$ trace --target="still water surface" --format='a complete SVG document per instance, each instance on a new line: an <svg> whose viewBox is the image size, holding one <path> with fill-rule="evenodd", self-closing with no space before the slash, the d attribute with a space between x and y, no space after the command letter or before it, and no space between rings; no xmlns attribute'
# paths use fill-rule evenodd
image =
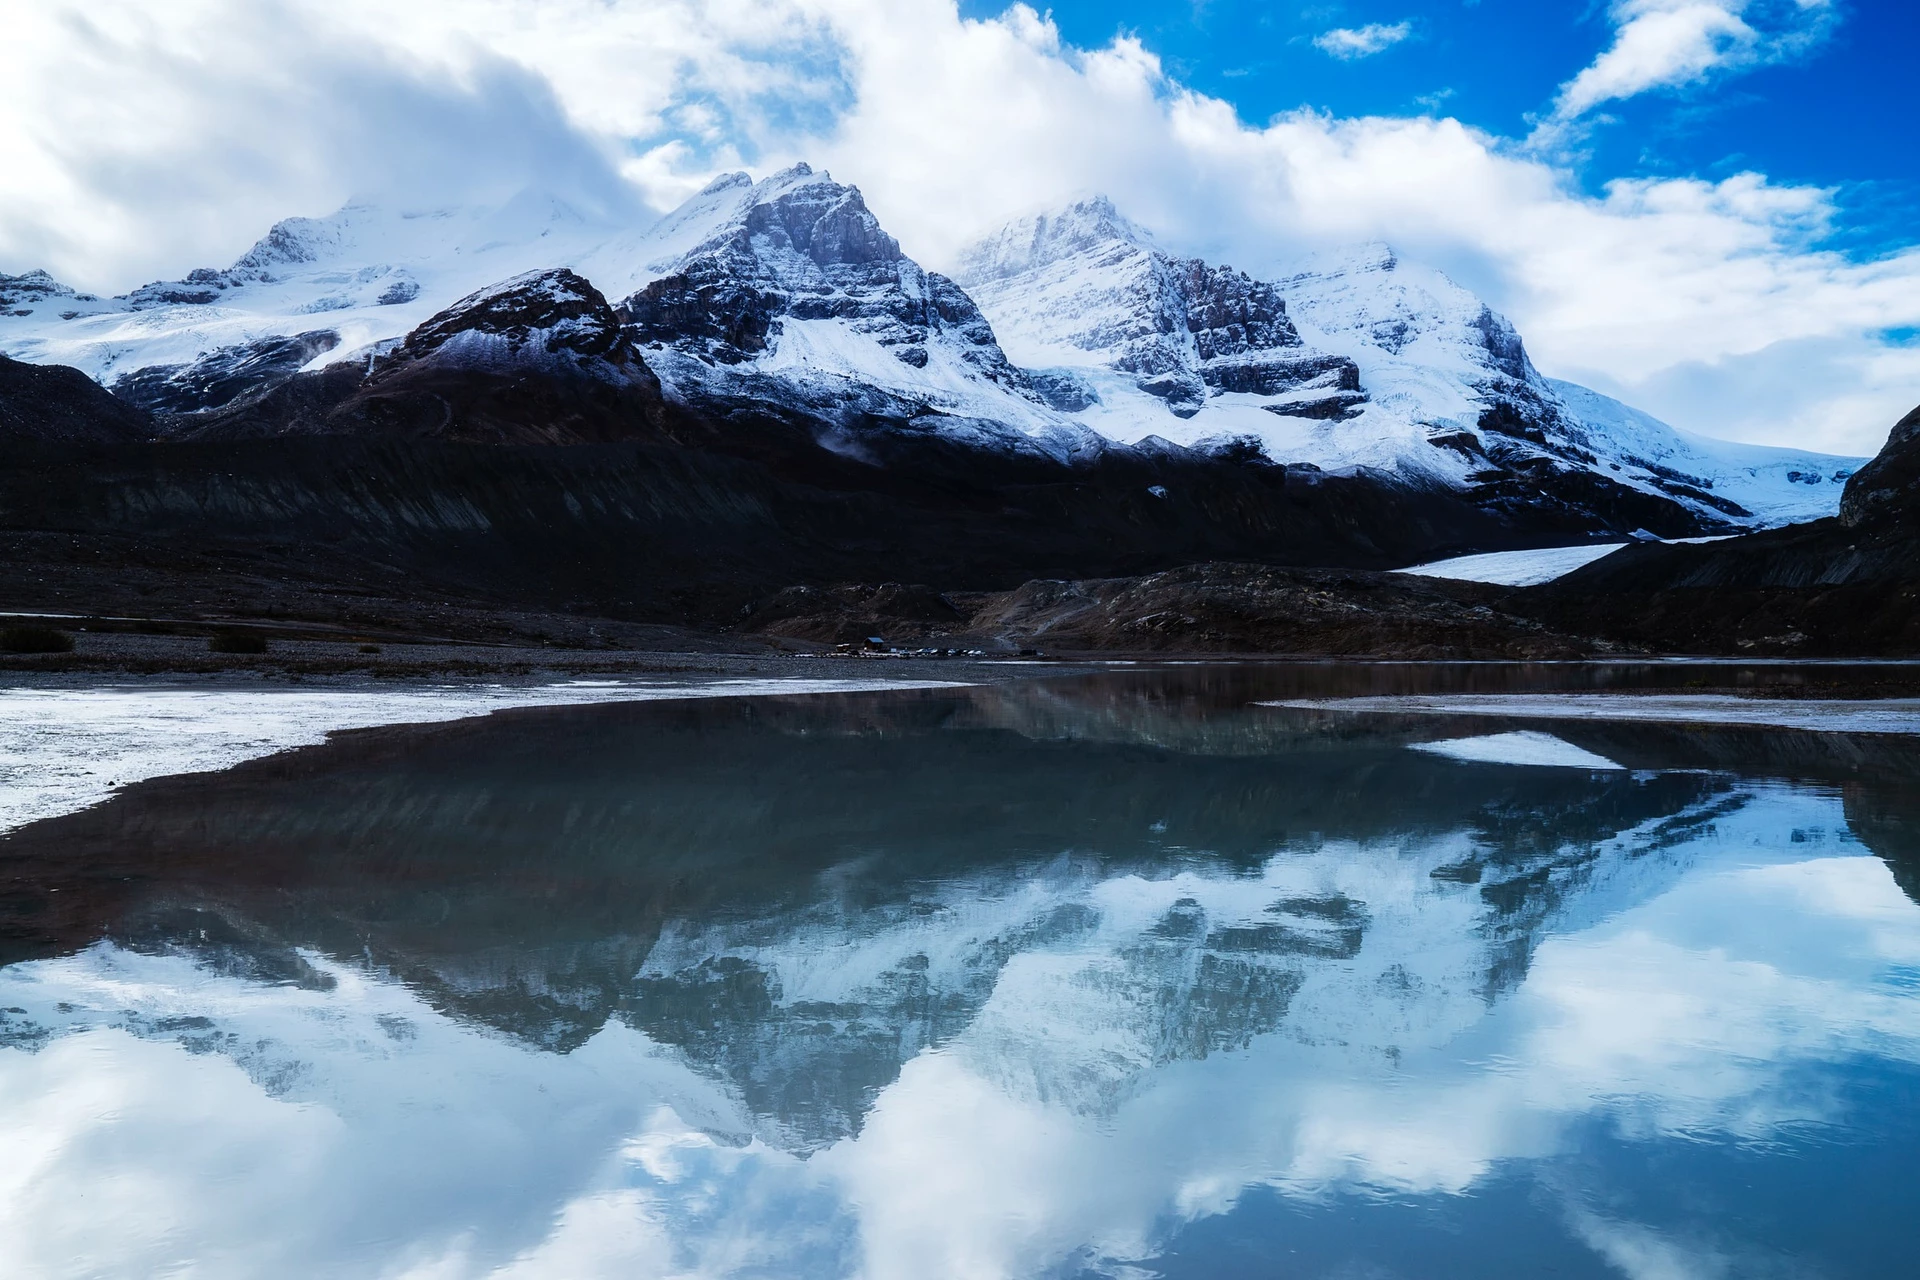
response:
<svg viewBox="0 0 1920 1280"><path fill-rule="evenodd" d="M1192 668L971 689L515 711L459 724L366 731L222 773L146 783L93 810L24 827L0 845L0 1273L24 1276L1406 1277L1882 1277L1911 1274L1920 1191L1920 751L1915 738L1742 728L1346 715L1255 705L1304 695L1595 683L1592 673Z"/></svg>

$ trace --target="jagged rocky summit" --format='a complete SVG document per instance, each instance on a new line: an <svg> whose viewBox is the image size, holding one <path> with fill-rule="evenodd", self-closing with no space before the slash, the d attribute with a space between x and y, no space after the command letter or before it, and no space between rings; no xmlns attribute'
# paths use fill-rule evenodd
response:
<svg viewBox="0 0 1920 1280"><path fill-rule="evenodd" d="M1039 373L1056 406L1075 413L1103 404L1102 383L1110 395L1136 390L1161 401L1175 418L1192 419L1214 394L1259 396L1261 408L1286 417L1345 419L1365 400L1354 361L1306 346L1290 319L1278 288L1234 270L1163 253L1103 196L1012 224L963 253L959 278L992 314L996 328ZM1099 378L1095 370L1126 376Z"/></svg>
<svg viewBox="0 0 1920 1280"><path fill-rule="evenodd" d="M1103 197L1008 225L961 256L954 279L923 268L879 223L858 190L801 164L760 181L726 174L651 226L528 191L496 207L406 211L355 203L329 218L283 221L227 270L200 270L108 300L79 294L39 272L0 278L0 349L27 361L74 364L156 419L161 434L209 437L379 431L481 441L559 443L621 438L620 413L642 423L665 402L714 422L778 420L805 430L824 448L877 463L903 438L1073 468L1115 450L1177 451L1453 494L1516 528L1563 537L1724 532L1831 514L1855 461L1691 438L1612 399L1538 374L1513 326L1444 276L1369 245L1270 280L1166 251ZM494 320L551 303L575 309L568 317ZM528 346L504 331L517 325L542 335ZM560 422L509 421L516 414L545 414Z"/></svg>
<svg viewBox="0 0 1920 1280"><path fill-rule="evenodd" d="M877 426L940 434L985 447L1042 452L1063 461L1101 448L1099 436L1052 411L1025 374L1010 363L974 301L949 278L926 270L907 256L868 209L859 191L801 164L756 184L741 173L719 178L661 226L659 237L690 245L668 269L622 302L621 314L677 398L723 412L745 400L814 415L838 431L857 434Z"/></svg>

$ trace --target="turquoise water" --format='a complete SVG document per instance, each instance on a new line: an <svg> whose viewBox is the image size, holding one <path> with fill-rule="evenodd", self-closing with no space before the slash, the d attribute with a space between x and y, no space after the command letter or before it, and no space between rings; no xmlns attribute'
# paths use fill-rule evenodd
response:
<svg viewBox="0 0 1920 1280"><path fill-rule="evenodd" d="M1920 1182L1920 743L1888 735L1319 714L1252 705L1316 690L1396 691L1404 673L1194 668L968 690L533 710L442 726L366 731L223 773L157 781L0 842L0 1269L7 1275L1167 1277L1882 1277L1907 1274ZM1445 687L1522 686L1480 668Z"/></svg>

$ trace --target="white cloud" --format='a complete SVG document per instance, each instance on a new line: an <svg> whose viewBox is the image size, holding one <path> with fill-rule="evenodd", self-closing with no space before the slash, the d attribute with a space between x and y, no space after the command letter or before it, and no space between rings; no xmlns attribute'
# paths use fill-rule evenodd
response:
<svg viewBox="0 0 1920 1280"><path fill-rule="evenodd" d="M1327 31L1313 40L1315 46L1333 57L1343 60L1352 60L1367 57L1380 52L1407 39L1411 33L1411 23L1403 21L1392 24L1373 23L1357 28L1338 28Z"/></svg>
<svg viewBox="0 0 1920 1280"><path fill-rule="evenodd" d="M659 154L636 155L635 143L672 132L683 161L711 167L738 164L768 130L823 127L840 100L827 28L799 4L745 0L471 0L430 0L399 6L372 0L292 0L268 7L241 0L0 0L11 71L0 79L1 271L44 265L81 288L118 289L194 266L229 262L274 221L292 214L323 215L355 195L424 204L500 197L525 184L546 187L590 203L673 203L696 188Z"/></svg>
<svg viewBox="0 0 1920 1280"><path fill-rule="evenodd" d="M231 0L181 0L163 10L129 0L5 0L15 73L0 85L0 169L11 176L0 206L0 271L43 266L88 287L115 289L232 258L278 216L321 213L353 193L451 191L527 180L668 207L719 170L808 160L860 185L912 253L937 268L973 235L1032 208L1098 189L1178 246L1270 273L1312 248L1377 237L1448 270L1514 317L1543 369L1594 381L1691 430L1853 452L1870 450L1920 395L1920 357L1875 335L1920 322L1920 251L1862 263L1824 249L1820 235L1836 214L1832 193L1745 174L1717 181L1624 179L1589 197L1554 160L1444 118L1339 118L1304 110L1251 126L1227 103L1184 89L1136 39L1077 50L1028 5L984 21L962 21L949 0L424 0L398 8L379 0L294 0L269 8ZM1733 14L1776 47L1784 32L1813 30L1826 6L1751 1ZM1787 393L1751 394L1756 368Z"/></svg>
<svg viewBox="0 0 1920 1280"><path fill-rule="evenodd" d="M1685 87L1701 82L1714 73L1777 61L1798 52L1823 35L1833 15L1830 0L1788 0L1773 4L1748 0L1617 0L1610 13L1616 28L1613 44L1560 90L1553 117L1560 121L1572 120L1606 102L1626 99L1656 89Z"/></svg>

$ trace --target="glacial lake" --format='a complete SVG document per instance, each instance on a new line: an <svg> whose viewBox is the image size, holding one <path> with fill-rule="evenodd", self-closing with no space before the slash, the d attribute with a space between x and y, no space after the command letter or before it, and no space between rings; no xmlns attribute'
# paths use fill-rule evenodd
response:
<svg viewBox="0 0 1920 1280"><path fill-rule="evenodd" d="M1652 668L1172 667L974 687L527 708L449 723L367 729L221 771L156 779L0 837L0 1273L12 1277L1013 1277L1594 1278L1897 1277L1920 1269L1920 736L1478 713L1463 703L1360 714L1280 704L1337 696L1720 688L1781 670L1691 665Z"/></svg>

